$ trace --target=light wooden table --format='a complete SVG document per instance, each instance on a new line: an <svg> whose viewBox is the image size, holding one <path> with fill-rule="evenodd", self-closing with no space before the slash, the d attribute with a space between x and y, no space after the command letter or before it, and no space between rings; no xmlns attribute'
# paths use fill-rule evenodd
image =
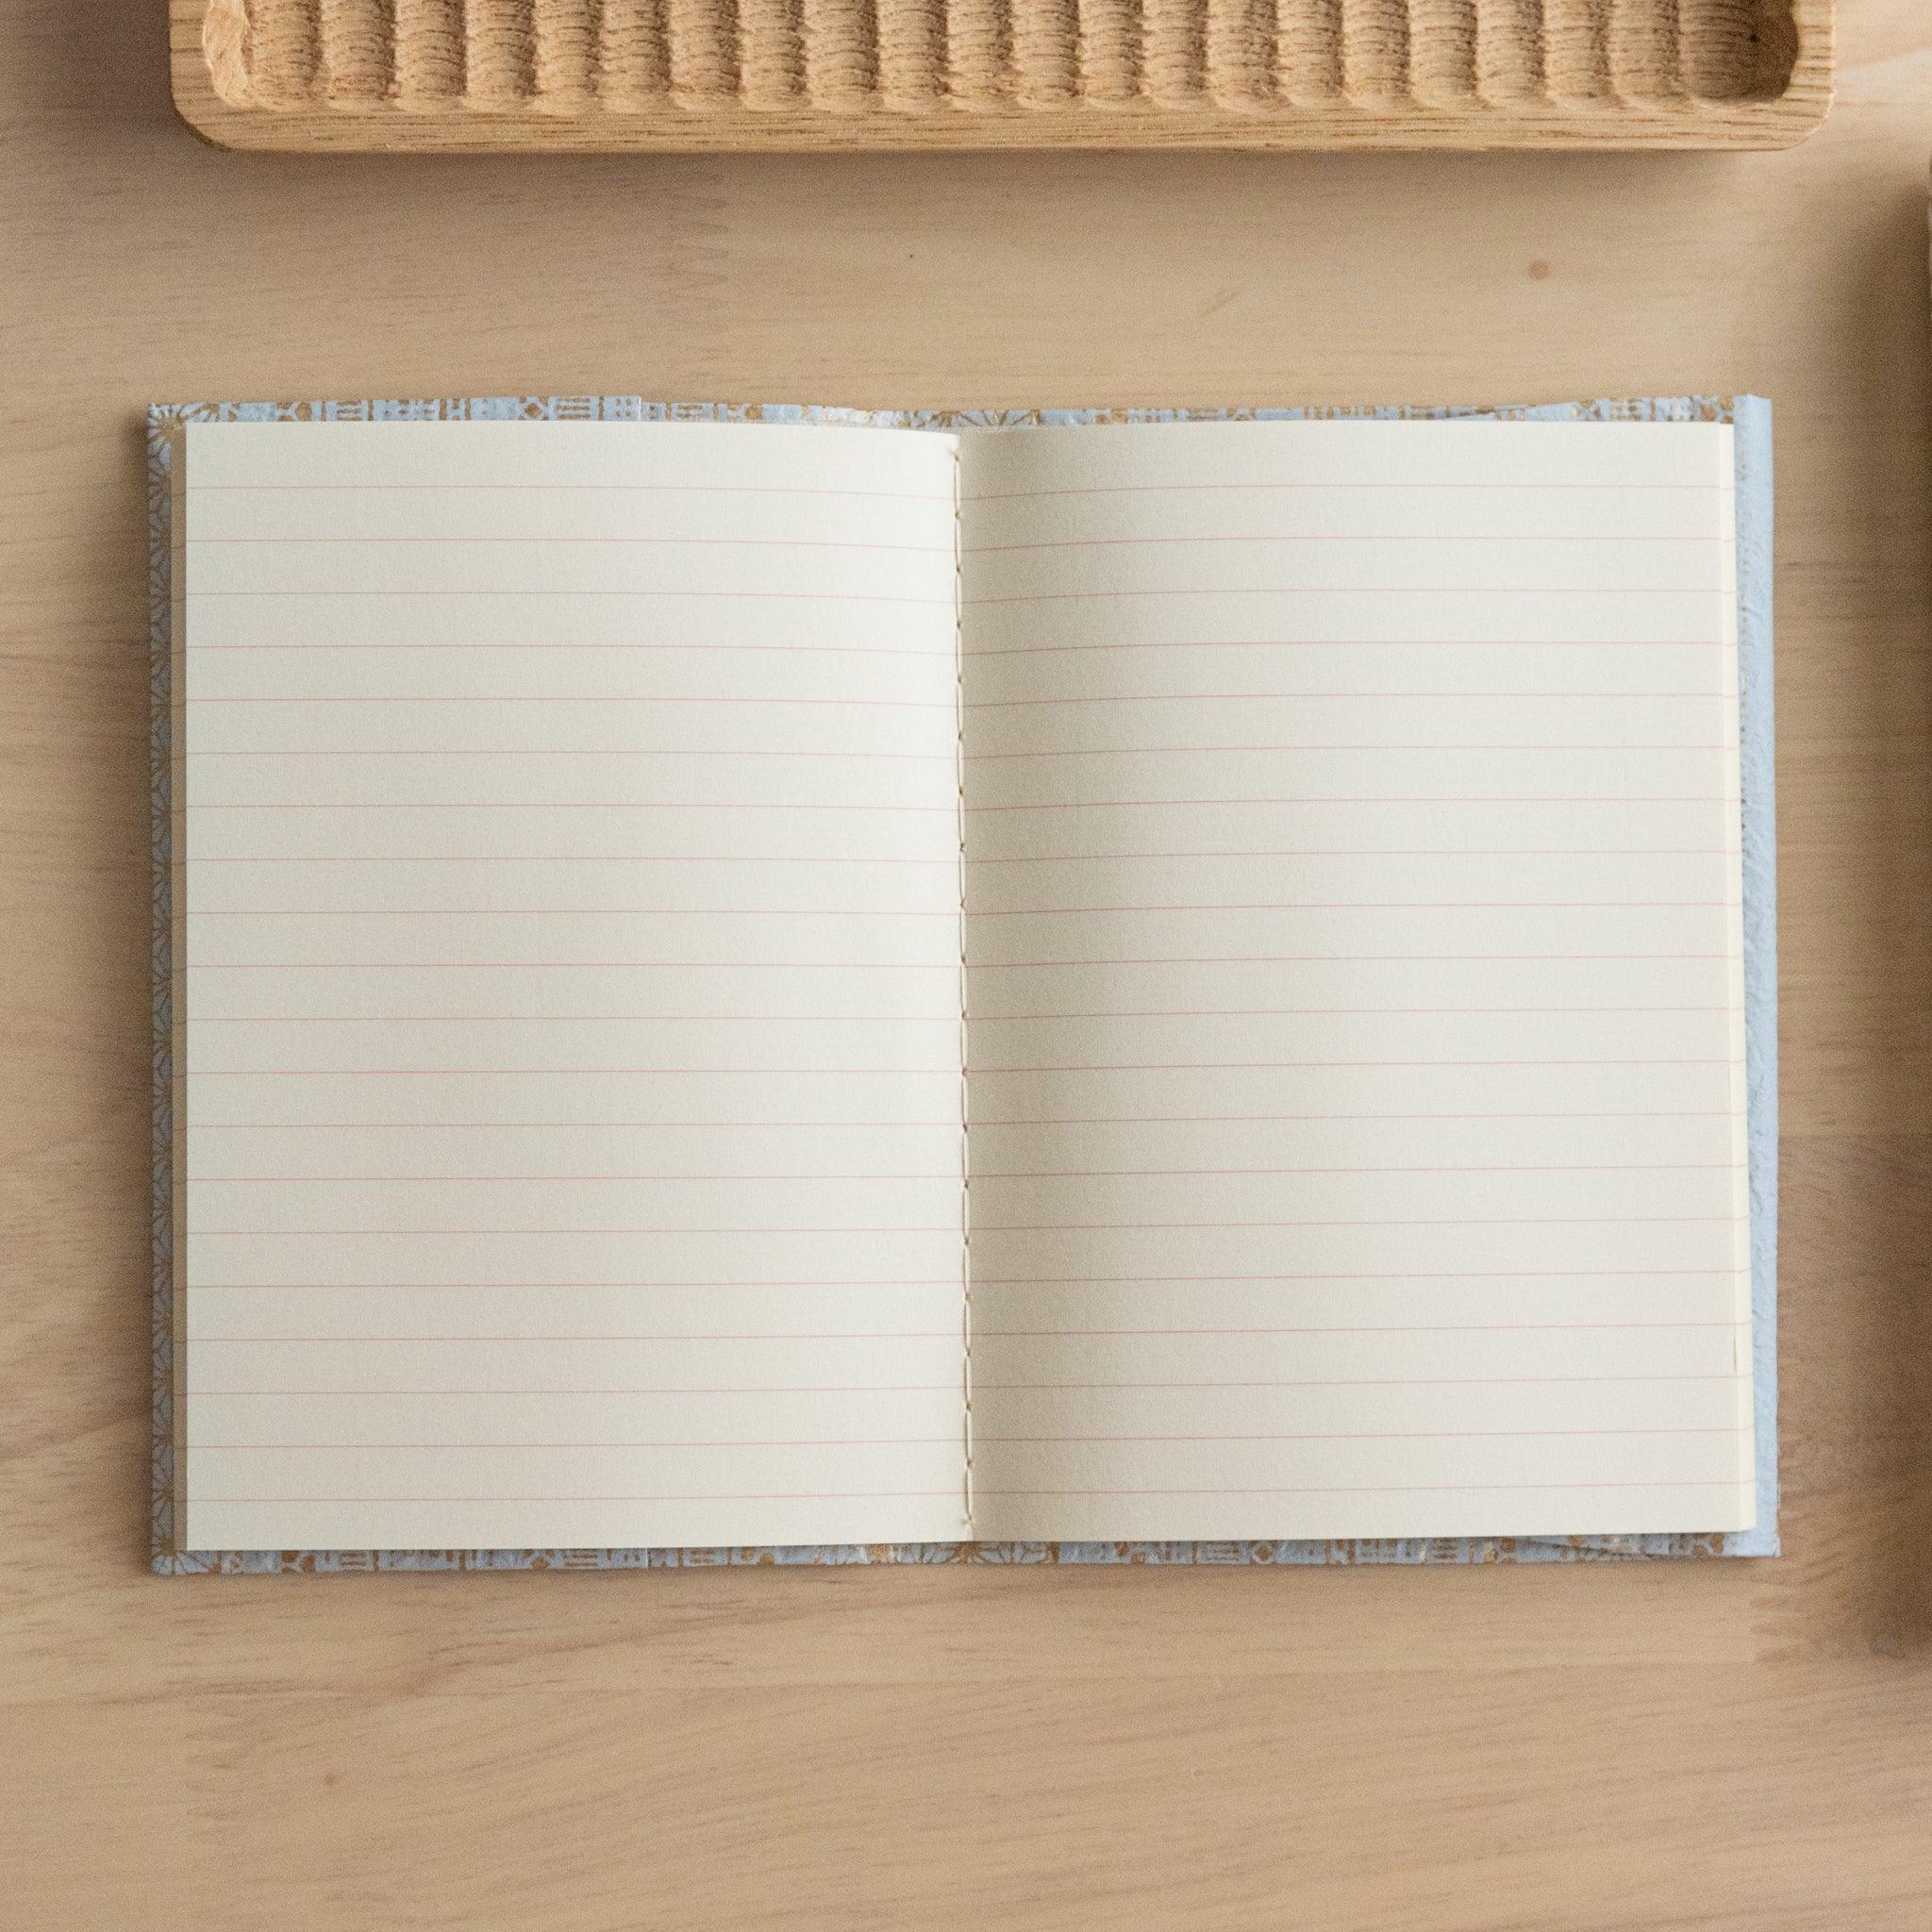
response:
<svg viewBox="0 0 1932 1932"><path fill-rule="evenodd" d="M0 934L7 987L0 1100L0 1923L29 1928L1118 1926L1454 1932L1861 1932L1932 1925L1932 601L1924 172L1932 145L1932 21L1921 0L1843 0L1841 105L1811 145L1781 157L278 160L204 149L170 113L161 8L143 0L0 0L0 390L8 423L0 467ZM1425 1572L891 1572L159 1581L146 1575L148 1112L144 524L138 410L150 398L431 393L447 388L897 403L1525 399L1698 389L1767 391L1778 406L1778 673L1785 1134L1782 1304L1787 1557L1771 1563Z"/></svg>

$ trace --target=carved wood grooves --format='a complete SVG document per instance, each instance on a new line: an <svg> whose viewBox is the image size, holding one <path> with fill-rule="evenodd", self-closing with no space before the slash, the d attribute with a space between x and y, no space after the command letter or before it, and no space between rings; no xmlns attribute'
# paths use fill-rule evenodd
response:
<svg viewBox="0 0 1932 1932"><path fill-rule="evenodd" d="M658 108L954 109L1157 105L1261 112L1350 107L1603 106L1775 101L1789 81L1799 43L1790 0L209 0L203 42L216 92L227 103L270 108L507 108L545 115Z"/></svg>

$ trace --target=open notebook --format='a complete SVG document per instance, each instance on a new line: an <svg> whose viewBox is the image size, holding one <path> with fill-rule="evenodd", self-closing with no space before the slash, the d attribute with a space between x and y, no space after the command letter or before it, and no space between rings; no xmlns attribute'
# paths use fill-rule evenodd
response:
<svg viewBox="0 0 1932 1932"><path fill-rule="evenodd" d="M1737 435L1731 421L1292 421L939 428L840 423L188 420L167 435L172 727L169 1489L174 1551L493 1550L1489 1538L1717 1538L1761 1524L1747 1091Z"/></svg>

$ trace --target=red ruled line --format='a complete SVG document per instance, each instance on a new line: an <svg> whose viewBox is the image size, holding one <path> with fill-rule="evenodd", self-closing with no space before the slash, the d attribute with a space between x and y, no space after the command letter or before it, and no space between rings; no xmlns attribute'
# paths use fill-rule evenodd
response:
<svg viewBox="0 0 1932 1932"><path fill-rule="evenodd" d="M758 1237L807 1234L857 1235L868 1239L901 1233L958 1235L959 1227L957 1224L937 1225L767 1226L527 1227L244 1227L199 1226L195 1231L200 1237L247 1235L326 1237L516 1236L540 1235L554 1238L571 1236L646 1235L657 1236L714 1235Z"/></svg>
<svg viewBox="0 0 1932 1932"><path fill-rule="evenodd" d="M1088 1073L1229 1071L1299 1071L1322 1069L1514 1067L1704 1066L1735 1067L1740 1063L1729 1057L1631 1058L1524 1058L1314 1060L1250 1062L1110 1063L1021 1067L1017 1066L978 1067L971 1071L990 1074L1052 1074Z"/></svg>
<svg viewBox="0 0 1932 1932"><path fill-rule="evenodd" d="M637 968L670 971L885 971L944 972L957 977L957 964L945 963L834 960L830 961L484 960L319 961L310 958L276 961L196 962L188 968L191 974L222 972L266 971L516 970L612 970Z"/></svg>
<svg viewBox="0 0 1932 1932"><path fill-rule="evenodd" d="M1111 704L1301 702L1307 700L1457 700L1488 702L1491 700L1685 701L1703 703L1719 702L1728 694L1716 691L1585 691L1552 690L1530 691L1439 691L1403 690L1377 691L1295 691L1191 692L1110 694L967 701L961 708L968 710Z"/></svg>
<svg viewBox="0 0 1932 1932"><path fill-rule="evenodd" d="M661 1504L793 1501L811 1502L949 1496L958 1501L960 1492L957 1490L903 1490L880 1491L842 1491L677 1493L607 1495L498 1494L469 1496L434 1495L313 1496L235 1495L227 1496L192 1495L196 1507L258 1506L286 1507L308 1506L446 1506L539 1504L599 1505L609 1504Z"/></svg>
<svg viewBox="0 0 1932 1932"><path fill-rule="evenodd" d="M486 545L496 549L510 545L618 545L650 547L779 547L824 551L891 552L950 557L956 554L952 545L899 543L859 540L736 536L724 537L510 532L491 535L399 534L189 536L184 540L189 546L342 546L424 544ZM1607 537L1572 541L1607 541ZM1694 539L1658 539L1654 541L1701 541Z"/></svg>
<svg viewBox="0 0 1932 1932"><path fill-rule="evenodd" d="M974 1224L975 1235L998 1232L1054 1233L1142 1231L1211 1231L1227 1232L1300 1227L1368 1227L1645 1225L1737 1224L1748 1217L1739 1214L1499 1217L1373 1217L1298 1219L1245 1222L1131 1223ZM479 1232L649 1232L654 1230L474 1230ZM776 1232L781 1230L668 1230L658 1232ZM310 1230L207 1230L210 1232L303 1232ZM409 1233L452 1233L471 1230L413 1230ZM347 1233L395 1231L391 1230L329 1230ZM890 1231L944 1232L935 1229ZM853 1230L782 1230L823 1232Z"/></svg>
<svg viewBox="0 0 1932 1932"><path fill-rule="evenodd" d="M629 866L649 863L693 864L778 864L928 866L958 868L958 854L936 858L867 857L856 858L783 855L670 855L539 852L513 854L242 855L192 858L188 862L193 866L249 864L339 864L396 863L418 864L607 863Z"/></svg>
<svg viewBox="0 0 1932 1932"><path fill-rule="evenodd" d="M1278 585L1189 587L1141 587L1041 593L1005 594L959 600L961 608L1055 602L1158 597L1344 595L1515 596L1724 596L1733 594L1726 586L1593 585L1448 585L1282 584ZM885 601L930 602L938 600L905 599ZM426 591L420 594L449 594Z"/></svg>
<svg viewBox="0 0 1932 1932"><path fill-rule="evenodd" d="M988 1496L1023 1497L1204 1497L1351 1494L1478 1493L1554 1491L1572 1492L1580 1491L1755 1487L1755 1477L1733 1478L1441 1484L1300 1486L1230 1489L992 1489L975 1485L975 1493Z"/></svg>
<svg viewBox="0 0 1932 1932"><path fill-rule="evenodd" d="M1247 1019L1266 1017L1459 1016L1505 1015L1515 1018L1541 1015L1652 1015L1671 1013L1735 1014L1744 1009L1724 1005L1689 1006L1538 1007L1421 1007L1313 1008L1257 1009L1120 1009L1010 1014L979 1013L972 1017L975 1026L995 1022L1050 1022L1126 1019Z"/></svg>
<svg viewBox="0 0 1932 1932"><path fill-rule="evenodd" d="M337 970L596 970L869 971L957 972L957 967L924 962L685 960L446 960L320 961L310 959L197 962L188 969L192 974L251 971ZM1300 956L1143 957L1054 960L973 961L972 972L1132 966L1311 963L1602 963L1712 961L1730 959L1728 953L1649 954L1442 954L1348 955L1324 953Z"/></svg>
<svg viewBox="0 0 1932 1932"><path fill-rule="evenodd" d="M1494 963L1506 961L1530 963L1578 963L1673 962L1730 960L1730 953L1581 954L1444 954L1352 955L1332 953L1289 956L1174 956L1011 961L973 960L971 969L974 974L996 970L1049 970L1124 966L1315 963Z"/></svg>
<svg viewBox="0 0 1932 1932"><path fill-rule="evenodd" d="M1167 809L1176 807L1208 807L1420 806L1464 805L1517 807L1554 804L1615 806L1688 804L1739 806L1741 801L1723 794L1509 794L1322 795L1249 797L1168 798L1047 801L1040 804L963 807L965 813L1034 812L1076 809Z"/></svg>
<svg viewBox="0 0 1932 1932"><path fill-rule="evenodd" d="M1740 1437L1752 1433L1748 1425L1701 1425L1674 1427L1535 1429L1264 1433L1240 1432L1160 1435L1020 1436L974 1431L974 1442L1014 1445L1132 1444L1200 1444L1224 1442L1272 1442L1449 1441L1528 1438L1609 1438L1657 1436L1706 1436ZM597 1447L601 1444L530 1444L539 1447ZM316 1444L319 1448L385 1446L356 1444ZM608 1446L647 1447L659 1445L641 1443ZM400 1444L396 1447L442 1446ZM707 1446L699 1443L663 1446Z"/></svg>
<svg viewBox="0 0 1932 1932"><path fill-rule="evenodd" d="M575 1335L543 1334L458 1335L357 1334L241 1336L202 1334L193 1338L204 1344L300 1345L367 1344L535 1344L625 1343L809 1342L857 1341L958 1341L959 1329L956 1326L934 1331L789 1332L782 1334L747 1334L741 1331L706 1334L613 1334L603 1332Z"/></svg>
<svg viewBox="0 0 1932 1932"><path fill-rule="evenodd" d="M958 1026L962 1016L956 1008L936 1014L673 1014L643 1012L621 1013L473 1013L468 1012L343 1014L235 1014L191 1017L185 1023L190 1031L219 1026L268 1026L292 1024L395 1026L533 1024L543 1025L675 1024L685 1025L790 1024L890 1026Z"/></svg>
<svg viewBox="0 0 1932 1932"><path fill-rule="evenodd" d="M1105 1277L992 1277L974 1274L974 1287L1106 1287L1153 1285L1219 1285L1234 1282L1366 1281L1391 1283L1418 1280L1583 1279L1631 1279L1705 1277L1740 1280L1748 1274L1748 1269L1727 1268L1682 1269L1638 1268L1634 1269L1559 1270L1544 1269L1287 1274L1144 1275L1112 1275Z"/></svg>
<svg viewBox="0 0 1932 1932"><path fill-rule="evenodd" d="M868 1383L858 1385L762 1385L737 1387L691 1387L560 1388L536 1391L528 1387L480 1389L462 1387L411 1388L313 1388L306 1386L285 1390L192 1388L184 1391L190 1397L351 1396L566 1397L586 1396L837 1395L933 1392L957 1394L960 1386L957 1379L937 1384Z"/></svg>
<svg viewBox="0 0 1932 1932"><path fill-rule="evenodd" d="M384 481L376 482L246 482L233 483L190 482L189 496L203 492L275 491L334 492L431 491L465 491L659 493L675 495L744 494L954 504L956 498L949 492L906 492L818 486L755 486L744 484L526 481L523 482L430 481Z"/></svg>
<svg viewBox="0 0 1932 1932"><path fill-rule="evenodd" d="M262 812L291 811L514 810L525 813L573 810L692 811L748 810L784 812L820 811L958 814L961 807L908 804L816 804L790 801L508 801L500 800L345 801L190 804L181 808L190 813L227 810ZM1039 804L965 807L966 812L1041 812L1075 809L1167 809L1174 807L1258 808L1357 805L1436 806L1443 805L1535 806L1549 804L1633 805L1719 804L1736 807L1740 801L1717 794L1555 795L1512 793L1483 795L1413 795L1392 796L1323 795L1220 798L1164 798L1051 801ZM475 756L576 757L577 753L479 753ZM200 753L194 756L282 757L275 752ZM730 752L696 755L728 757L791 755ZM291 754L287 756L369 756L361 752ZM828 757L897 755L826 753ZM1238 853L1237 857L1265 857L1276 855Z"/></svg>
<svg viewBox="0 0 1932 1932"><path fill-rule="evenodd" d="M305 1292L342 1293L555 1292L566 1291L686 1291L832 1290L841 1294L883 1290L901 1294L908 1289L960 1291L961 1276L920 1282L578 1283L196 1283L189 1292ZM1373 1334L1607 1331L1693 1328L1725 1330L1749 1326L1748 1316L1724 1321L1448 1323L1285 1325L1261 1331L1202 1329L1171 1331L1176 1333ZM976 1287L1093 1286L1111 1289L1154 1280L1217 1284L1227 1281L1479 1279L1511 1279L1511 1274L1482 1271L1457 1275L1336 1276L1130 1277L1092 1282L1059 1282L974 1277ZM1730 1271L1632 1271L1633 1275L1709 1274L1724 1278ZM1583 1271L1596 1279L1615 1271ZM1536 1271L1512 1271L1538 1278Z"/></svg>
<svg viewBox="0 0 1932 1932"><path fill-rule="evenodd" d="M449 589L321 587L304 588L191 590L190 601L235 597L380 597L384 598L515 597L669 597L785 602L837 602L954 608L955 599L850 592L774 591L641 588L601 590L581 588L513 589L454 587Z"/></svg>
<svg viewBox="0 0 1932 1932"><path fill-rule="evenodd" d="M1565 754L1686 752L1709 757L1739 748L1724 742L1594 742L1585 743L1420 741L1366 741L1070 748L965 754L964 762L1015 761L1041 758L1061 759L1077 757L1204 756L1379 752L1484 753L1517 752Z"/></svg>
<svg viewBox="0 0 1932 1932"><path fill-rule="evenodd" d="M1474 544L1568 543L1580 545L1698 544L1726 548L1736 541L1729 534L1634 534L1591 532L1572 534L1441 532L1337 532L1302 533L1143 535L1041 541L1015 543L963 545L958 554L969 557L1075 550L1221 545L1374 543L1420 544L1424 543ZM443 540L405 538L389 540L341 539L286 540L323 541L403 541ZM285 540L265 539L206 540L275 542Z"/></svg>
<svg viewBox="0 0 1932 1932"><path fill-rule="evenodd" d="M378 705L386 707L464 704L496 704L522 707L539 704L595 705L774 706L845 708L909 708L956 711L957 704L941 701L910 701L841 698L677 696L608 694L578 695L528 694L498 695L441 694L432 696L408 695L248 696L186 697L184 705Z"/></svg>
<svg viewBox="0 0 1932 1932"><path fill-rule="evenodd" d="M958 920L958 908L930 910L874 908L855 908L623 906L521 906L472 907L190 908L190 919L237 918L449 917L475 916L523 917L579 916L667 917L759 917L935 919ZM1420 909L1553 911L1574 909L1737 909L1739 901L1533 901L1488 902L1456 901L1174 903L980 909L967 915L974 919L1251 911L1271 913L1341 910L1366 911Z"/></svg>
<svg viewBox="0 0 1932 1932"><path fill-rule="evenodd" d="M1110 641L1053 645L1030 645L973 649L967 654L974 658L1004 656L1039 657L1088 651L1160 650L1305 649L1329 650L1382 649L1623 650L1644 648L1685 650L1733 649L1728 641L1717 639L1684 640L1612 639L1601 640L1554 639L1291 639Z"/></svg>
<svg viewBox="0 0 1932 1932"><path fill-rule="evenodd" d="M634 758L676 757L724 758L833 758L841 760L957 762L957 754L872 751L728 748L722 749L623 747L611 749L572 747L546 750L512 746L475 748L384 747L288 751L279 749L190 751L182 755L189 758L372 758L545 757L576 759L594 757ZM782 801L765 808L791 809ZM704 804L693 808L708 810L714 808ZM527 801L520 808L534 808Z"/></svg>
<svg viewBox="0 0 1932 1932"><path fill-rule="evenodd" d="M1304 858L1641 858L1669 857L1728 857L1728 848L1302 848L1148 851L1104 853L1025 855L964 858L967 866L1061 863L1158 862L1170 860L1225 859L1250 860Z"/></svg>
<svg viewBox="0 0 1932 1932"><path fill-rule="evenodd" d="M189 654L261 650L304 652L324 650L407 652L424 650L492 652L545 651L614 652L629 653L640 651L740 652L813 655L860 655L923 658L934 662L951 660L953 650L831 645L646 641L606 643L541 639L517 642L432 642L396 643L363 641L249 644L187 642Z"/></svg>
<svg viewBox="0 0 1932 1932"><path fill-rule="evenodd" d="M676 1449L843 1448L877 1446L958 1445L958 1431L944 1435L874 1438L723 1439L576 1441L554 1441L522 1439L479 1442L456 1442L439 1439L399 1442L336 1441L332 1442L233 1442L193 1439L190 1446L197 1452L229 1451L258 1453L280 1451L323 1452L341 1450L426 1451L525 1450ZM1635 1433L1703 1433L1707 1431L1631 1431ZM1025 1438L998 1439L1021 1442Z"/></svg>
<svg viewBox="0 0 1932 1932"><path fill-rule="evenodd" d="M1740 902L1701 900L1667 901L1459 901L1326 902L1296 899L1291 901L1172 903L978 909L968 911L969 918L986 919L1183 912L1357 910L1411 909L1519 909L1535 911L1578 909L1735 909ZM949 913L924 916L957 916Z"/></svg>
<svg viewBox="0 0 1932 1932"><path fill-rule="evenodd" d="M1742 1161L1709 1161L1706 1162L1576 1163L1555 1164L1511 1163L1471 1165L1309 1166L1235 1168L1064 1170L1011 1172L974 1172L974 1181L1030 1181L1084 1178L1212 1177L1313 1175L1526 1174L1603 1174L1635 1172L1743 1172ZM333 1179L337 1176L260 1177L266 1179L289 1178ZM611 1178L640 1179L681 1177L637 1175ZM940 1179L944 1175L933 1174L907 1178ZM805 1179L812 1176L793 1175L770 1178ZM825 1176L829 1178L873 1178L855 1176Z"/></svg>
<svg viewBox="0 0 1932 1932"><path fill-rule="evenodd" d="M831 812L940 813L957 817L958 805L824 804L781 801L767 803L739 801L511 801L483 800L370 802L365 800L311 802L190 804L181 808L190 814L217 811L375 811L442 810L446 811L513 810L522 813L594 810L712 812L725 810L761 810L791 814L808 811Z"/></svg>
<svg viewBox="0 0 1932 1932"><path fill-rule="evenodd" d="M1733 1108L1678 1110L1638 1109L1630 1110L1557 1111L1536 1110L1485 1112L1317 1113L1279 1116L1142 1116L1014 1118L973 1121L974 1128L1095 1125L1235 1124L1409 1121L1457 1122L1475 1120L1589 1120L1733 1119Z"/></svg>
<svg viewBox="0 0 1932 1932"><path fill-rule="evenodd" d="M206 1015L189 1019L188 1025L303 1024L455 1024L535 1022L544 1024L625 1024L658 1021L681 1024L931 1024L958 1023L958 1011L929 1014L608 1013L420 1013ZM973 1024L1164 1019L1246 1019L1265 1017L1468 1016L1738 1014L1742 1008L1717 1006L1652 1007L1329 1008L1224 1010L1124 1010L975 1015Z"/></svg>
<svg viewBox="0 0 1932 1932"><path fill-rule="evenodd" d="M519 906L515 907L443 907L290 908L191 908L187 916L192 919L233 918L447 917L473 916L530 917L576 916L670 917L674 916L937 919L958 920L958 908L931 911L898 908L767 908L571 907Z"/></svg>
<svg viewBox="0 0 1932 1932"><path fill-rule="evenodd" d="M1334 1377L1295 1380L1158 1381L1005 1383L975 1381L975 1390L1004 1392L1104 1391L1272 1390L1342 1387L1524 1386L1553 1387L1591 1384L1619 1385L1687 1382L1702 1383L1748 1384L1749 1378L1733 1374L1655 1374L1524 1376ZM603 1392L558 1391L548 1393Z"/></svg>
<svg viewBox="0 0 1932 1932"><path fill-rule="evenodd" d="M191 1284L190 1292L296 1291L306 1292L380 1291L384 1292L449 1291L481 1292L575 1290L673 1291L751 1291L810 1289L833 1289L841 1291L942 1288L956 1291L961 1287L961 1276L887 1281L818 1280L692 1282L479 1282L415 1283L366 1282L346 1283L199 1282Z"/></svg>
<svg viewBox="0 0 1932 1932"><path fill-rule="evenodd" d="M556 1120L343 1120L204 1122L205 1127L241 1132L308 1129L337 1130L527 1129L532 1128L569 1130L616 1128L716 1131L920 1129L957 1131L958 1120L782 1121L745 1120L670 1121L644 1119ZM1318 1113L1286 1116L1141 1116L974 1120L974 1128L1091 1125L1235 1124L1408 1121L1460 1122L1474 1120L1622 1120L1732 1119L1732 1108L1679 1110L1532 1111L1410 1113Z"/></svg>
<svg viewBox="0 0 1932 1932"><path fill-rule="evenodd" d="M1359 480L1312 481L1257 480L1172 482L1113 485L1064 486L1026 491L965 495L958 498L960 505L1102 495L1255 491L1486 491L1540 493L1557 490L1600 491L1728 491L1729 484L1706 480L1676 482L1642 482L1529 480L1519 482L1455 480Z"/></svg>
<svg viewBox="0 0 1932 1932"><path fill-rule="evenodd" d="M990 1340L1257 1337L1309 1334L1367 1335L1391 1333L1505 1333L1586 1330L1644 1330L1706 1329L1729 1331L1745 1324L1738 1322L1671 1322L1606 1324L1509 1324L1400 1325L1390 1327L1375 1325L1332 1327L1291 1325L1160 1327L1157 1326L1097 1326L1020 1330L974 1327L974 1341ZM651 1340L659 1338L609 1338L615 1340ZM405 1338L469 1340L462 1338Z"/></svg>
<svg viewBox="0 0 1932 1932"><path fill-rule="evenodd" d="M467 1075L641 1074L767 1077L771 1075L958 1075L960 1067L655 1067L608 1065L582 1067L428 1067L385 1068L291 1067L261 1069L207 1068L183 1072L178 1077L406 1077ZM1217 1063L1138 1063L978 1068L972 1071L987 1074L1048 1076L1074 1073L1255 1071L1389 1068L1737 1066L1740 1063L1722 1058L1551 1059L1315 1061Z"/></svg>
<svg viewBox="0 0 1932 1932"><path fill-rule="evenodd" d="M825 1173L745 1174L234 1174L195 1173L193 1183L218 1182L255 1185L391 1183L412 1185L485 1182L538 1185L592 1183L699 1183L783 1182L861 1183L960 1181L960 1171L957 1166L948 1172L883 1174ZM1032 1176L991 1175L984 1178L1027 1178ZM1385 1170L1334 1170L1326 1172L1374 1172ZM1577 1169L1588 1172L1621 1171L1612 1169ZM1444 1172L1490 1170L1439 1170Z"/></svg>

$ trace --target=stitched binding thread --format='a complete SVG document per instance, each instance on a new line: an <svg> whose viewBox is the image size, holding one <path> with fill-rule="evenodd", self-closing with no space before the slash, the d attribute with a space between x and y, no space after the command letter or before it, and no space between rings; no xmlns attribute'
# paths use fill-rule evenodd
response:
<svg viewBox="0 0 1932 1932"><path fill-rule="evenodd" d="M956 690L958 705L957 774L959 876L959 1004L960 1123L962 1344L962 1502L968 1537L974 1529L974 1503L970 1173L969 1082L965 925L967 883L965 793L965 702L963 679L963 546L961 514L961 445L956 437L953 454Z"/></svg>

